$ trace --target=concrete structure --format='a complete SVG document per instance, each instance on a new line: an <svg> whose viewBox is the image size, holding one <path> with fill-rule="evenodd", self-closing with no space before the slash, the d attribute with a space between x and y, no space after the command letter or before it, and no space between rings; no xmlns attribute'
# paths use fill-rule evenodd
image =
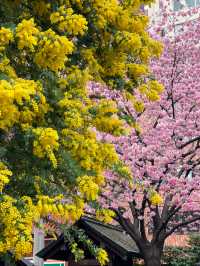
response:
<svg viewBox="0 0 200 266"><path fill-rule="evenodd" d="M37 266L43 266L43 260L40 258L35 255L40 251L40 250L44 248L45 242L44 230L40 229L36 227L34 229L34 238L33 253L33 257L34 265ZM41 218L40 222L41 226L43 226L43 222Z"/></svg>

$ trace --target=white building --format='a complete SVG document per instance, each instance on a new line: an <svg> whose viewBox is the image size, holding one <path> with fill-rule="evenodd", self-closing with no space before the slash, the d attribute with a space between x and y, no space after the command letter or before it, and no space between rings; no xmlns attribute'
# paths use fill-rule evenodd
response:
<svg viewBox="0 0 200 266"><path fill-rule="evenodd" d="M186 11L192 9L196 9L200 8L200 0L156 0L154 4L151 4L151 8L147 8L148 10L148 14L154 17L155 17L160 14L160 9L161 11L163 7L167 7L169 12L170 11L177 12L182 11Z"/></svg>
<svg viewBox="0 0 200 266"><path fill-rule="evenodd" d="M158 24L160 20L161 21L164 12L167 12L169 17L167 18L172 21L173 19L175 26L176 24L177 29L181 28L181 25L185 22L189 20L194 20L199 17L200 17L200 0L155 0L155 4L151 4L151 7L146 7L146 10L145 10L150 18L151 23L154 24ZM181 15L184 13L184 16Z"/></svg>

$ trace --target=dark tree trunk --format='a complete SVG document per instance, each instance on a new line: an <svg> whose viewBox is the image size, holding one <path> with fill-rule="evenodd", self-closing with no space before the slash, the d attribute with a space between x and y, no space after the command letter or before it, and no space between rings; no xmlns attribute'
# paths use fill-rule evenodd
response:
<svg viewBox="0 0 200 266"><path fill-rule="evenodd" d="M145 266L161 266L161 258L162 250L162 246L160 247L159 245L159 247L154 245L150 245L148 246L144 248L143 249L143 253L142 251L143 255L145 264Z"/></svg>
<svg viewBox="0 0 200 266"><path fill-rule="evenodd" d="M146 261L145 262L145 266L161 266L161 263L160 258L154 258L156 257L152 258L151 258Z"/></svg>
<svg viewBox="0 0 200 266"><path fill-rule="evenodd" d="M113 266L131 266L133 265L133 261L132 258L128 258L125 260L124 260L120 257L119 256L115 256L112 262L113 262L112 265Z"/></svg>

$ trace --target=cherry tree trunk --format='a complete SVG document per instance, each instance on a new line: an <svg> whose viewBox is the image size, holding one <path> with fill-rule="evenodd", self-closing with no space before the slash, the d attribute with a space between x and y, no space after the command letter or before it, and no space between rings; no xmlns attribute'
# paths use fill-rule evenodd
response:
<svg viewBox="0 0 200 266"><path fill-rule="evenodd" d="M152 258L151 258L147 260L145 260L145 266L161 266L161 262L159 256L158 258L154 257Z"/></svg>
<svg viewBox="0 0 200 266"><path fill-rule="evenodd" d="M149 246L145 248L144 248L142 253L143 253L144 260L145 266L161 266L161 261L162 247L153 246Z"/></svg>

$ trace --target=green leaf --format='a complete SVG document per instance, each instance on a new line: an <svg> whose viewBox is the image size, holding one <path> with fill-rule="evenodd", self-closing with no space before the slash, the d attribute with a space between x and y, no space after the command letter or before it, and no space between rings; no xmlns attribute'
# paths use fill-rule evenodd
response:
<svg viewBox="0 0 200 266"><path fill-rule="evenodd" d="M4 147L0 147L0 158L4 157L7 151L8 150Z"/></svg>
<svg viewBox="0 0 200 266"><path fill-rule="evenodd" d="M12 22L9 22L1 24L2 27L8 28L12 30L13 32L15 30L16 26L16 24Z"/></svg>
<svg viewBox="0 0 200 266"><path fill-rule="evenodd" d="M0 80L5 80L9 81L10 79L6 74L2 73L0 73Z"/></svg>

